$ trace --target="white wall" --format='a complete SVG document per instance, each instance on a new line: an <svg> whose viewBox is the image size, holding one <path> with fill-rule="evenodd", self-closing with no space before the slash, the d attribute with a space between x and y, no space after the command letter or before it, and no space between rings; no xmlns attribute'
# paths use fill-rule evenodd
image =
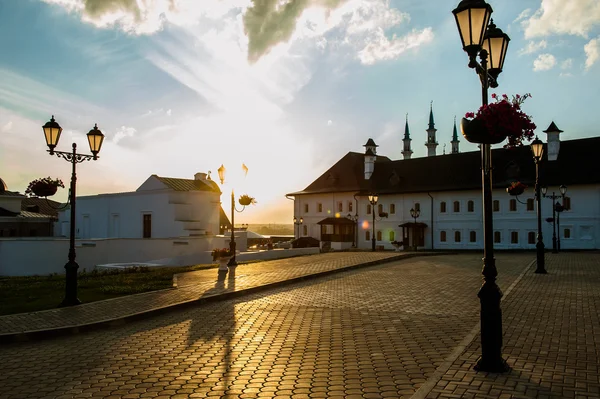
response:
<svg viewBox="0 0 600 399"><path fill-rule="evenodd" d="M433 248L438 249L483 249L483 216L481 190L451 191L432 193L433 201ZM571 198L571 210L563 212L560 217L560 227L561 249L600 249L600 185L581 185L568 188L567 196ZM426 192L390 196L380 195L378 204L383 204L383 212L388 212L389 216L380 220L376 212L375 231L382 231L382 240L376 243L387 249L393 249L390 243L389 234L393 230L396 240L402 241L400 224L415 221L410 215L410 210L419 202L421 211L418 221L427 224L425 232L425 248L432 248L432 222L431 199ZM494 230L501 233L501 243L494 243L494 247L500 249L535 249L535 244L528 243L528 232L537 232L537 213L535 205L533 211L527 211L525 204L517 203L517 211L509 211L509 201L514 198L508 195L504 189L495 189L492 198L500 202L500 212L493 212ZM295 217L303 219L303 224L308 226L308 235L320 240L320 227L317 223L327 217L335 217L338 212L337 203L343 201L341 217L345 217L348 213L355 214L356 204L352 193L329 194L299 195L294 200ZM366 239L365 230L372 231L372 214L367 215L368 197L357 197L359 201L358 206L358 247L366 249L371 247L371 241ZM544 242L547 249L552 247L552 224L544 220L552 215L552 200L542 197L542 225ZM533 187L529 187L518 199L524 202L529 198L533 198ZM511 242L512 231L518 232L518 240L516 244ZM459 201L461 212L454 212L453 201ZM442 201L446 201L446 213L440 213L440 205ZM446 231L446 243L440 241L440 231ZM565 228L570 229L571 238L563 238ZM470 199L474 206L473 212L468 212L467 206ZM460 231L461 239L458 243L454 241L456 231ZM559 192L558 187L548 187L548 193ZM475 231L476 241L470 242L470 231ZM348 201L353 201L353 212L348 211ZM395 204L395 214L390 213L391 203ZM318 203L323 204L323 211L318 213ZM310 207L305 213L305 203ZM300 237L304 228L300 225Z"/></svg>
<svg viewBox="0 0 600 399"><path fill-rule="evenodd" d="M110 263L142 262L147 263L158 263L168 265L187 265L199 263L212 263L210 252L215 248L228 247L229 237L219 236L207 236L203 237L189 237L177 239L154 238L150 239L110 239L76 240L76 260L81 269L92 270L96 265ZM69 240L52 238L45 239L19 238L5 238L0 240L0 275L5 276L43 275L54 273L64 273L64 267L68 259ZM246 236L245 232L236 233L237 251L245 251L247 247Z"/></svg>

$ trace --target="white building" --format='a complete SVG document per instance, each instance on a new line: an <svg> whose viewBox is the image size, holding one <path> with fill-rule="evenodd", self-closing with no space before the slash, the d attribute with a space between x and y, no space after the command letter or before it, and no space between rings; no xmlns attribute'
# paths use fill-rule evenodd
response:
<svg viewBox="0 0 600 399"><path fill-rule="evenodd" d="M365 154L350 152L303 190L287 195L294 198L294 217L304 218L298 234L330 242L332 248L370 248L373 231L373 216L367 195L373 193L379 194L374 232L377 246L393 250L392 241L404 241L404 248L416 246L431 249L483 249L481 156L479 151L458 153L458 139L453 136L453 154L437 155L433 149L427 157L411 159L410 138L407 125L405 131L403 153L404 159L395 161L377 154L377 146L371 138L367 141ZM559 186L566 185L568 191L564 199L565 211L559 215L556 235L562 249L600 249L600 175L595 157L600 153L600 137L559 142L556 129L549 129L548 140L552 143L549 161L547 147L540 168L540 184L548 187L548 196L554 192L559 195ZM535 166L529 145L514 149L493 149L493 187L494 247L498 249L535 249L537 222L536 204L534 200ZM543 236L546 248L552 248L553 224L545 220L553 217L553 200L542 197ZM528 189L518 197L509 196L505 189L516 180L528 185ZM431 114L426 144L437 144ZM420 215L416 220L411 216L410 209L420 209ZM378 216L387 212L387 218Z"/></svg>
<svg viewBox="0 0 600 399"><path fill-rule="evenodd" d="M165 238L188 237L219 234L221 205L220 200L221 191L215 182L205 173L196 173L193 179L186 179L163 177L152 175L134 192L103 194L77 197L76 208L76 237L83 239L110 238ZM57 231L57 235L68 236L69 229L70 209L66 208L59 216L60 227Z"/></svg>

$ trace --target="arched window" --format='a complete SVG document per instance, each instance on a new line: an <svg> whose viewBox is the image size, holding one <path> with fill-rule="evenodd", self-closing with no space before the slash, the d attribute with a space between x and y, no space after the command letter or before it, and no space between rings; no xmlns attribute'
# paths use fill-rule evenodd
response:
<svg viewBox="0 0 600 399"><path fill-rule="evenodd" d="M390 231L389 234L389 241L395 241L395 233L394 231Z"/></svg>
<svg viewBox="0 0 600 399"><path fill-rule="evenodd" d="M377 241L382 241L382 233L381 231L377 231L376 235L377 239Z"/></svg>
<svg viewBox="0 0 600 399"><path fill-rule="evenodd" d="M471 200L469 200L468 203L468 212L474 212L474 202Z"/></svg>
<svg viewBox="0 0 600 399"><path fill-rule="evenodd" d="M500 210L500 205L499 200L494 200L493 203L493 212L499 212Z"/></svg>
<svg viewBox="0 0 600 399"><path fill-rule="evenodd" d="M461 242L461 232L459 231L455 231L454 238L455 238L455 242Z"/></svg>
<svg viewBox="0 0 600 399"><path fill-rule="evenodd" d="M517 210L517 204L516 199L510 199L509 206L510 211L514 211L513 212Z"/></svg>
<svg viewBox="0 0 600 399"><path fill-rule="evenodd" d="M308 235L308 226L304 225L303 226L303 235L306 236Z"/></svg>
<svg viewBox="0 0 600 399"><path fill-rule="evenodd" d="M446 202L444 201L443 200L440 204L440 213L445 213L446 211Z"/></svg>
<svg viewBox="0 0 600 399"><path fill-rule="evenodd" d="M396 210L395 212L395 204L390 204L390 214L395 214Z"/></svg>
<svg viewBox="0 0 600 399"><path fill-rule="evenodd" d="M440 242L446 242L446 231L440 231Z"/></svg>
<svg viewBox="0 0 600 399"><path fill-rule="evenodd" d="M494 243L501 243L501 232L499 231L495 231L494 234Z"/></svg>
<svg viewBox="0 0 600 399"><path fill-rule="evenodd" d="M564 210L571 210L571 201L570 197L566 197L565 195L563 202Z"/></svg>
<svg viewBox="0 0 600 399"><path fill-rule="evenodd" d="M534 232L529 232L528 235L528 243L531 244L535 244L536 242L536 233Z"/></svg>
<svg viewBox="0 0 600 399"><path fill-rule="evenodd" d="M366 230L365 233L365 239L366 241L370 241L371 239L370 235L370 231L368 230Z"/></svg>
<svg viewBox="0 0 600 399"><path fill-rule="evenodd" d="M477 241L476 234L476 232L474 231L470 231L470 242L473 243Z"/></svg>
<svg viewBox="0 0 600 399"><path fill-rule="evenodd" d="M526 203L526 207L527 211L533 211L534 209L534 199L530 198L528 198Z"/></svg>
<svg viewBox="0 0 600 399"><path fill-rule="evenodd" d="M378 215L381 215L379 214L383 213L383 206L382 204L378 204Z"/></svg>
<svg viewBox="0 0 600 399"><path fill-rule="evenodd" d="M454 212L460 212L460 202L458 201L454 201L453 206L453 208Z"/></svg>
<svg viewBox="0 0 600 399"><path fill-rule="evenodd" d="M367 206L367 212L365 213L370 214L371 214L372 208L371 210L371 206L369 203Z"/></svg>

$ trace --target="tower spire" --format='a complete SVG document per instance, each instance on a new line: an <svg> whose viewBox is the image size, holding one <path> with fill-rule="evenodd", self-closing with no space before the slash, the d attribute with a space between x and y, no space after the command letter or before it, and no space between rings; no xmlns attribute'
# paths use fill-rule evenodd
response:
<svg viewBox="0 0 600 399"><path fill-rule="evenodd" d="M431 101L430 105L429 126L427 130L427 140L426 145L428 149L428 156L436 156L436 149L438 145L436 138L436 133L437 129L435 129L434 122L432 107L433 101Z"/></svg>
<svg viewBox="0 0 600 399"><path fill-rule="evenodd" d="M410 159L413 152L411 149L411 141L408 123L408 112L406 115L405 130L405 132L403 140L403 149L402 153L404 157L404 159Z"/></svg>
<svg viewBox="0 0 600 399"><path fill-rule="evenodd" d="M454 118L454 123L452 140L451 142L452 146L452 150L451 152L452 154L459 153L459 142L457 133L456 120L456 115Z"/></svg>

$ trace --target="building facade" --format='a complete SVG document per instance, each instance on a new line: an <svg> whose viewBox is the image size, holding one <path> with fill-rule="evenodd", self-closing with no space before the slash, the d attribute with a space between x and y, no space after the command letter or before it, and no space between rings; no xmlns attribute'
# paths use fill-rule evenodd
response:
<svg viewBox="0 0 600 399"><path fill-rule="evenodd" d="M373 236L378 248L393 249L392 242L402 242L404 248L451 249L483 249L483 222L481 179L481 159L479 151L459 153L456 143L451 154L437 155L430 153L428 157L396 160L377 155L374 140L368 139L365 154L350 152L305 189L287 195L294 198L294 216L303 220L296 233L302 236L310 236L320 240L324 234L329 239L338 228L333 221L324 227L322 223L327 217L351 219L355 224L352 242L346 241L331 246L338 248L356 247L366 249L371 248ZM600 138L564 141L557 145L554 135L550 155L546 149L540 168L540 184L547 187L547 196L553 193L560 197L559 187L564 184L567 188L566 197L557 199L566 209L558 215L553 211L554 201L548 197L541 198L544 240L546 248L552 248L552 238L559 240L561 249L600 249L600 179L594 159L600 148ZM534 198L535 166L529 146L511 149L493 149L493 187L494 247L498 249L534 249L537 239L537 205ZM509 196L505 189L516 180L528 185L527 191L517 197ZM369 194L378 194L378 201L373 207L369 201ZM425 227L421 237L416 230L417 226ZM433 131L431 116L428 142ZM405 142L404 153L410 151Z"/></svg>

